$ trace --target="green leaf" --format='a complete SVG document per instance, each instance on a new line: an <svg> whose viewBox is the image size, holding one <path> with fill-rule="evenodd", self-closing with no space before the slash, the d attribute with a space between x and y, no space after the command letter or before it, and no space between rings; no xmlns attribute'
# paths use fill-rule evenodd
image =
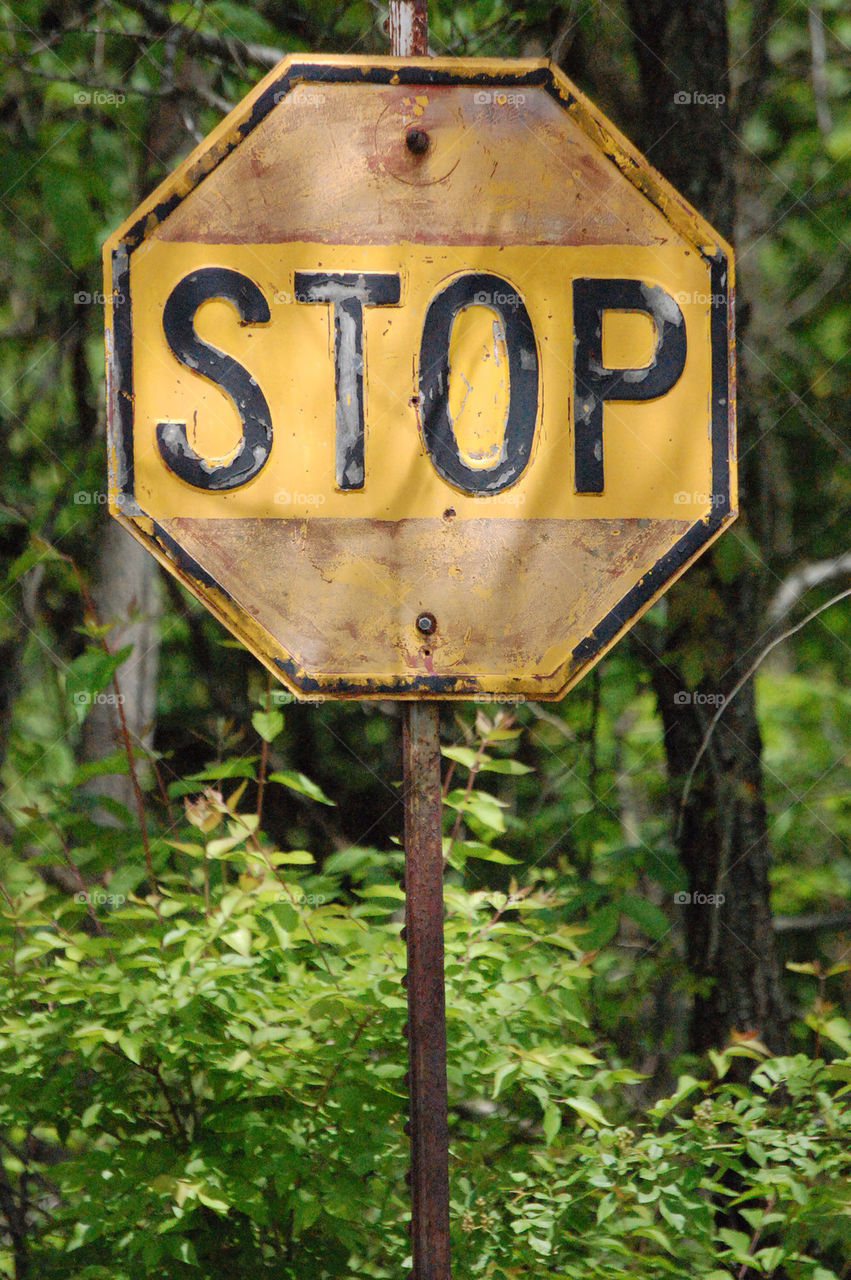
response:
<svg viewBox="0 0 851 1280"><path fill-rule="evenodd" d="M405 901L405 893L398 885L388 884L381 885L372 885L364 886L354 889L358 896L365 898L388 898L396 900Z"/></svg>
<svg viewBox="0 0 851 1280"><path fill-rule="evenodd" d="M279 783L314 800L327 805L334 806L336 802L328 798L317 784L313 782L302 773L290 770L284 770L269 774L269 781Z"/></svg>
<svg viewBox="0 0 851 1280"><path fill-rule="evenodd" d="M509 865L517 865L521 861L480 841L456 841L454 848L466 856L498 864ZM448 848L449 842L447 837L446 844Z"/></svg>
<svg viewBox="0 0 851 1280"><path fill-rule="evenodd" d="M117 669L132 651L132 646L125 646L114 654L96 646L89 646L65 668L66 691L70 696L78 722L82 722L96 701L102 699L112 706L116 706L118 697L114 690L104 692Z"/></svg>
<svg viewBox="0 0 851 1280"><path fill-rule="evenodd" d="M717 1233L720 1239L729 1246L736 1262L748 1262L752 1258L749 1252L750 1238L744 1233L723 1227L718 1229Z"/></svg>
<svg viewBox="0 0 851 1280"><path fill-rule="evenodd" d="M519 1074L520 1068L519 1064L514 1061L507 1061L500 1064L494 1073L494 1079L491 1096L495 1100L500 1094L504 1085L513 1083Z"/></svg>
<svg viewBox="0 0 851 1280"><path fill-rule="evenodd" d="M528 1238L528 1243L535 1252L542 1256L548 1256L552 1251L552 1246L551 1242L541 1238L530 1235Z"/></svg>
<svg viewBox="0 0 851 1280"><path fill-rule="evenodd" d="M610 1123L606 1118L596 1103L591 1099L581 1096L565 1097L564 1102L579 1114L581 1118L587 1121L595 1128L606 1126L610 1127Z"/></svg>
<svg viewBox="0 0 851 1280"><path fill-rule="evenodd" d="M821 1033L834 1043L838 1045L846 1054L851 1055L851 1024L845 1019L841 1017L834 1017L817 1023ZM815 1025L815 1020L806 1019L810 1025Z"/></svg>
<svg viewBox="0 0 851 1280"><path fill-rule="evenodd" d="M58 552L41 538L33 537L29 545L12 563L7 571L6 577L7 583L12 584L38 564L46 560L58 562L61 558Z"/></svg>
<svg viewBox="0 0 851 1280"><path fill-rule="evenodd" d="M249 956L251 952L252 942L252 936L250 930L244 927L240 927L222 935L222 940L236 952L245 957Z"/></svg>
<svg viewBox="0 0 851 1280"><path fill-rule="evenodd" d="M544 1110L543 1123L543 1130L548 1145L552 1144L561 1127L562 1119L560 1110L554 1103L548 1103Z"/></svg>
<svg viewBox="0 0 851 1280"><path fill-rule="evenodd" d="M647 899L631 893L623 893L617 903L623 912L636 922L649 937L655 941L662 939L670 932L672 926L663 910Z"/></svg>
<svg viewBox="0 0 851 1280"><path fill-rule="evenodd" d="M307 851L299 850L293 851L278 851L264 855L273 866L296 865L309 865L314 863L315 859L314 855Z"/></svg>
<svg viewBox="0 0 851 1280"><path fill-rule="evenodd" d="M72 779L72 785L81 786L93 778L112 775L129 775L129 764L126 751L120 748L97 760L81 763L75 769Z"/></svg>
<svg viewBox="0 0 851 1280"><path fill-rule="evenodd" d="M284 725L283 715L277 710L273 709L268 711L257 710L252 715L252 724L256 731L263 740L270 744L282 732Z"/></svg>
<svg viewBox="0 0 851 1280"><path fill-rule="evenodd" d="M210 766L199 772L189 775L184 779L170 784L168 788L168 796L177 797L198 791L199 787L193 784L206 782L240 778L253 779L255 774L254 766L258 757L240 757L228 759Z"/></svg>
<svg viewBox="0 0 851 1280"><path fill-rule="evenodd" d="M478 752L467 747L455 746L446 746L441 748L441 754L447 758L461 764L470 770L478 762L479 758Z"/></svg>
<svg viewBox="0 0 851 1280"><path fill-rule="evenodd" d="M486 764L481 765L483 771L516 776L527 774L534 771L532 767L510 758L489 758Z"/></svg>
<svg viewBox="0 0 851 1280"><path fill-rule="evenodd" d="M460 788L449 793L445 800L447 806L469 815L486 827L499 833L505 833L506 827L502 809L507 807L504 802L486 792L474 791L467 795Z"/></svg>

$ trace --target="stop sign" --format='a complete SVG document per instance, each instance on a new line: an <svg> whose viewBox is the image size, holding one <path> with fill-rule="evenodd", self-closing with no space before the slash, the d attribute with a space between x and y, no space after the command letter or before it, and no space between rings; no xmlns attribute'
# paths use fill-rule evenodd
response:
<svg viewBox="0 0 851 1280"><path fill-rule="evenodd" d="M339 697L558 699L736 516L732 358L732 261L729 247L556 68L542 61L298 57L284 60L111 238L105 247L111 512L288 686L298 693Z"/></svg>

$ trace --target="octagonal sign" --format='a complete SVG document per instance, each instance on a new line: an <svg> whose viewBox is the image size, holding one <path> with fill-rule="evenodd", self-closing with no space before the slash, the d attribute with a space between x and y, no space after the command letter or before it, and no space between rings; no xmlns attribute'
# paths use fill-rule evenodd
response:
<svg viewBox="0 0 851 1280"><path fill-rule="evenodd" d="M306 696L558 699L735 517L732 368L732 262L729 247L552 65L538 61L301 57L283 61L114 235L105 247L111 512L291 689Z"/></svg>

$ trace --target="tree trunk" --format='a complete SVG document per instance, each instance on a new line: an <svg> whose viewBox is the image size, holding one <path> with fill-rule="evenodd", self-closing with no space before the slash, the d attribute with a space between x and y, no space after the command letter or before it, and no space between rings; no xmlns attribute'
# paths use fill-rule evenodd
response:
<svg viewBox="0 0 851 1280"><path fill-rule="evenodd" d="M152 556L111 518L101 533L93 594L100 621L115 623L107 638L113 652L132 644L133 650L116 672L122 702L121 706L132 746L150 747L153 737L159 646L159 621L161 609L157 566ZM86 762L101 759L123 745L117 706L111 699L92 704L84 725L81 756ZM134 798L131 780L126 774L113 774L94 779L88 785L93 794L110 796L134 812Z"/></svg>
<svg viewBox="0 0 851 1280"><path fill-rule="evenodd" d="M678 852L688 876L690 903L685 905L688 965L698 983L690 1030L690 1043L696 1052L727 1041L732 1030L756 1032L776 1052L787 1047L787 1020L769 902L769 847L760 758L761 744L751 684L728 707L707 750L677 831ZM731 127L728 38L725 0L627 0L643 99L637 141L651 161L728 239L734 239L736 136ZM719 698L728 694L752 655L752 648L762 610L761 584L741 521L669 592L666 635L651 660L653 682L664 727L668 769L676 805ZM750 438L753 419L740 382L739 438ZM742 476L742 511L748 511L751 475ZM695 103L694 95L705 95L711 101Z"/></svg>

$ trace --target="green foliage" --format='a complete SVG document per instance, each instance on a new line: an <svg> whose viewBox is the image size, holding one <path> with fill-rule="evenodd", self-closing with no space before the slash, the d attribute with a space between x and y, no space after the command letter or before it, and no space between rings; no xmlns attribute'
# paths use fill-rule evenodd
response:
<svg viewBox="0 0 851 1280"><path fill-rule="evenodd" d="M158 871L154 883L125 867L69 896L32 877L1 892L0 1127L6 1176L28 1190L30 1262L45 1280L140 1280L148 1276L392 1277L406 1264L408 1211L403 971L401 854L349 846L318 861L307 850L275 848L241 804L254 765L228 759L171 788L184 797L182 820L149 836ZM743 1265L760 1274L831 1280L849 1239L851 1027L827 1005L811 1026L836 1057L774 1059L747 1037L713 1058L711 1079L681 1078L675 1093L638 1118L631 1097L641 1081L589 1027L592 988L607 960L587 947L595 926L571 921L581 892L550 869L510 880L506 889L465 887L466 859L496 860L494 816L503 809L474 785L518 738L503 716L479 716L475 746L445 749L470 784L447 795L446 971L454 1265L460 1274L494 1279L668 1275L731 1276ZM72 868L85 851L81 815L61 811L74 791L69 787L24 816L23 836L33 842L58 832ZM757 1060L750 1085L725 1080L735 1058ZM631 908L650 933L657 924L637 898ZM12 1249L0 1246L2 1274L15 1275ZM488 837L466 839L464 823Z"/></svg>
<svg viewBox="0 0 851 1280"><path fill-rule="evenodd" d="M391 706L272 704L263 675L179 587L166 593L155 749L79 763L81 738L94 698L114 696L117 661L97 643L110 619L84 625L72 557L89 572L105 518L99 243L269 67L268 49L386 52L382 5L341 2L69 6L25 0L4 8L2 270L0 393L5 451L0 510L2 764L0 1138L9 1188L26 1199L31 1276L131 1280L144 1276L399 1276L406 1251L400 852L385 853L398 829L398 716ZM691 989L674 895L686 882L673 850L662 732L646 663L664 626L706 641L684 673L692 683L718 673L713 634L722 604L695 589L661 605L561 706L516 706L513 720L458 712L444 822L455 1272L488 1277L842 1277L849 1255L847 933L784 933L798 1056L770 1061L747 1039L707 1064L678 1056ZM751 533L737 526L719 547L721 576L758 570L767 596L791 570L845 550L850 456L843 434L849 389L849 166L851 21L842 0L778 11L770 30L762 83L745 118L731 119L741 139L739 274L752 312L741 354L759 421L743 446ZM758 681L776 910L788 916L846 910L850 885L846 676L851 613L834 610L786 644ZM559 41L567 71L632 135L639 114L634 43L620 13L606 5L431 1L430 45L444 55L548 55ZM734 112L760 47L751 5L732 0ZM92 784L135 768L143 795L140 813L94 792ZM825 119L817 120L810 7L826 24ZM765 619L745 618L742 646L760 645ZM9 1232L0 1246L0 1273L14 1274ZM750 1085L726 1068L758 1062Z"/></svg>

